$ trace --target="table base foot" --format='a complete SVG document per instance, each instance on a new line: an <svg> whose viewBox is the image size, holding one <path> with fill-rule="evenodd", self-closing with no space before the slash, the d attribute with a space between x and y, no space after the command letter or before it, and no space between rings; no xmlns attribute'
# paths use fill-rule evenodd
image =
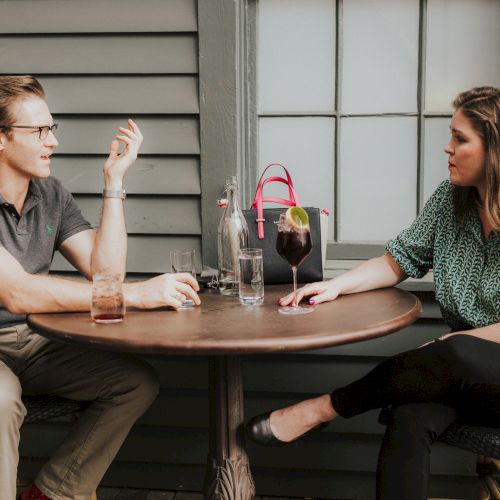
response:
<svg viewBox="0 0 500 500"><path fill-rule="evenodd" d="M214 459L212 466L211 479L205 491L205 498L208 500L251 500L255 494L255 486L252 478L248 461L245 457L234 460L224 459L222 464L217 464Z"/></svg>

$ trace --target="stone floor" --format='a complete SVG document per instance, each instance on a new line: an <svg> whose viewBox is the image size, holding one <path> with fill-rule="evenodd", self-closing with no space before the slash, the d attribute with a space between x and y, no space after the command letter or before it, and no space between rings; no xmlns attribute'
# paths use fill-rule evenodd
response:
<svg viewBox="0 0 500 500"><path fill-rule="evenodd" d="M104 488L98 488L97 493L97 499L100 500L203 500L203 496L201 493L187 492L172 492L160 491L142 490L126 489ZM300 500L296 498L292 499L282 497L274 497L256 496L254 500ZM314 499L306 499L310 500Z"/></svg>
<svg viewBox="0 0 500 500"><path fill-rule="evenodd" d="M97 490L97 500L204 500L203 495L198 492L187 492L181 491L175 492L143 489L121 488L99 487ZM315 497L282 497L256 496L253 500L336 500L334 499L323 499ZM25 489L26 484L22 483L18 485L18 494ZM433 498L427 500L453 500L455 499Z"/></svg>
<svg viewBox="0 0 500 500"><path fill-rule="evenodd" d="M202 493L188 492L172 492L160 491L142 490L126 489L104 488L98 488L97 493L97 500L204 500ZM256 496L253 500L327 500L323 499L308 497L309 498L289 497L278 497ZM454 500L452 499L434 499L430 498L429 500Z"/></svg>

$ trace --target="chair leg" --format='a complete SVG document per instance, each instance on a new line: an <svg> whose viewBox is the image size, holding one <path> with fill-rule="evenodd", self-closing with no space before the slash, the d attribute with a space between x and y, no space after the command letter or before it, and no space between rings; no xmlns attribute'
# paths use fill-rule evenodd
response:
<svg viewBox="0 0 500 500"><path fill-rule="evenodd" d="M484 491L484 500L500 500L500 488L494 476L500 472L500 461L492 458L479 455L477 461L476 469L481 485L481 490ZM480 496L481 500L483 500L483 496Z"/></svg>
<svg viewBox="0 0 500 500"><path fill-rule="evenodd" d="M477 495L475 498L478 500L492 500L492 497L488 487L483 478L480 478L478 482L478 490Z"/></svg>
<svg viewBox="0 0 500 500"><path fill-rule="evenodd" d="M491 476L487 476L483 479L490 493L491 497L492 500L499 500L500 498L500 488L496 480Z"/></svg>

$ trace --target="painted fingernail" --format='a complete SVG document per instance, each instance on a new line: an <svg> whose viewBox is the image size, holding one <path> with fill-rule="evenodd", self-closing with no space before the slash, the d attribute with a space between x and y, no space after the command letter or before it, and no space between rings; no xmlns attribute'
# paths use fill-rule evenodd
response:
<svg viewBox="0 0 500 500"><path fill-rule="evenodd" d="M309 302L310 305L312 305L316 304L316 301L314 299L310 299Z"/></svg>
<svg viewBox="0 0 500 500"><path fill-rule="evenodd" d="M283 299L278 299L277 303L278 301L278 304L281 304L282 300Z"/></svg>

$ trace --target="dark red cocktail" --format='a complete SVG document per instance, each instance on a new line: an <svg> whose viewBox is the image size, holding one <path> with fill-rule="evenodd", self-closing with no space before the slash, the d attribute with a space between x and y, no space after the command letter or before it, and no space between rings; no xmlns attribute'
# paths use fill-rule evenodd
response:
<svg viewBox="0 0 500 500"><path fill-rule="evenodd" d="M290 307L279 307L279 312L283 314L303 314L312 312L313 308L302 307L297 304L297 268L310 253L312 249L312 242L310 233L309 220L308 216L304 209L297 207L292 207L284 214L280 214L280 218L278 222L278 232L276 244L276 249L280 256L284 258L292 266L294 292L293 301Z"/></svg>
<svg viewBox="0 0 500 500"><path fill-rule="evenodd" d="M310 231L296 230L293 229L288 231L279 229L276 244L276 248L281 257L283 257L293 267L298 267L309 254L311 252L312 246Z"/></svg>

